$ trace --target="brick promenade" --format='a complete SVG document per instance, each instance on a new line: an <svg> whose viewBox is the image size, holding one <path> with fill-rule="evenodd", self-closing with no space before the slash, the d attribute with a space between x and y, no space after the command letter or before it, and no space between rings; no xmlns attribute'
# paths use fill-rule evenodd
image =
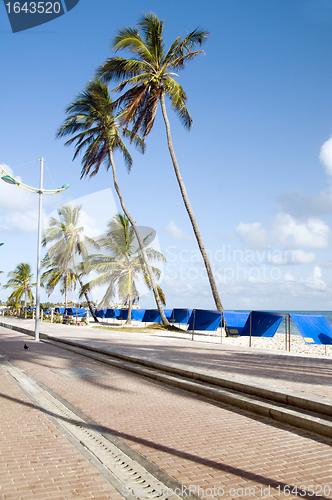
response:
<svg viewBox="0 0 332 500"><path fill-rule="evenodd" d="M140 453L204 499L241 498L283 499L288 498L332 498L332 454L331 441L256 417L151 381L42 342L37 343L29 336L0 327L0 352L8 356L20 366L83 412L108 429ZM123 498L107 481L30 401L14 383L0 370L1 419L0 464L0 499L27 499L105 498L117 500ZM61 336L110 347L122 351L209 369L271 385L282 386L330 397L332 393L332 360L277 354L213 344L205 344L158 336L81 328L45 324L40 326L42 332ZM60 371L73 368L89 368L100 372L100 376L72 379ZM303 485L308 492L295 490ZM23 349L24 342L30 347L27 351ZM288 494L288 484L293 492Z"/></svg>

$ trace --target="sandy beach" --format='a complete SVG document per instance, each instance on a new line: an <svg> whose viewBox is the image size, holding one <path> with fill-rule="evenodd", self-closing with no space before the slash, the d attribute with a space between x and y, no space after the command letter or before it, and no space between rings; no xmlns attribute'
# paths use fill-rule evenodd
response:
<svg viewBox="0 0 332 500"><path fill-rule="evenodd" d="M291 335L290 340L290 353L308 356L317 356L332 357L332 345L306 345L301 335ZM250 340L248 336L230 337L226 337L224 331L222 331L222 337L220 329L215 332L194 332L194 342L221 343L231 345L248 347ZM287 341L287 348L286 346L284 333L277 333L271 338L251 337L251 348L269 350L288 352L289 347ZM183 329L176 331L170 331L158 329L154 329L152 324L146 328L142 327L142 323L134 321L129 328L134 330L139 328L143 332L153 335L162 336L183 338L187 339L192 337L192 332L187 332ZM105 323L102 326L107 327L116 328L116 326L122 327L125 325L112 325Z"/></svg>
<svg viewBox="0 0 332 500"><path fill-rule="evenodd" d="M293 353L315 356L332 356L332 346L316 345L306 345L301 335L291 335L290 346L290 352ZM282 351L286 352L285 339L285 334L276 333L272 338L251 337L251 348L268 349ZM231 344L241 346L249 346L249 337L222 337L222 342L226 344Z"/></svg>

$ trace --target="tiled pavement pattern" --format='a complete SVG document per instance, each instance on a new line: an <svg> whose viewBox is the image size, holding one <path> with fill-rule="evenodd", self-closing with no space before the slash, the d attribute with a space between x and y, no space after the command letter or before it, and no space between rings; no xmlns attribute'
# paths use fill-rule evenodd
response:
<svg viewBox="0 0 332 500"><path fill-rule="evenodd" d="M331 357L324 358L323 356L312 357L277 351L239 347L231 345L220 345L220 338L215 338L215 343L205 343L181 339L173 337L168 333L163 335L159 332L155 334L127 333L114 330L109 331L100 329L66 326L42 323L41 332L61 338L68 338L84 343L89 343L103 348L107 347L137 356L142 356L155 360L161 360L201 369L207 369L228 376L232 376L267 385L301 391L332 398L332 361ZM9 321L33 330L35 324L31 321L23 321L4 318L0 320ZM253 346L255 341L253 337Z"/></svg>
<svg viewBox="0 0 332 500"><path fill-rule="evenodd" d="M331 441L247 415L242 412L161 385L137 376L41 342L36 343L26 335L0 328L0 350L29 372L85 413L101 424L186 486L196 488L195 493L205 499L241 498L247 500L253 498L280 499L308 498L332 499L332 454ZM102 478L94 469L88 477L76 471L80 467L89 472L89 465L46 420L43 428L48 430L49 435L45 436L45 442L57 445L49 451L61 457L70 450L71 460L64 458L65 463L62 472L71 481L81 478L80 489L77 498L99 498ZM36 465L28 463L20 448L8 462L8 446L1 440L1 457L8 466L9 471L13 476L21 466L26 477L30 477ZM99 377L75 379L64 376L58 369L89 368L104 373ZM20 418L30 425L31 414L39 422L46 418L35 410L29 410L26 420L27 406L11 402L15 409L10 411L16 421L16 414L22 413ZM6 482L0 492L3 498L19 498L12 482ZM35 422L31 420L30 440L42 443L44 438ZM46 477L51 477L54 469L48 457L43 467ZM39 479L49 496L48 485L52 485L52 480ZM301 490L297 497L294 488L302 485L308 489L305 495ZM71 488L68 498L76 497L74 483ZM31 489L24 498L38 498ZM325 380L331 391L331 380L325 374ZM111 493L109 498L118 500L118 493ZM14 385L15 398L26 400L21 395L17 397L17 390ZM291 485L294 493L288 494L287 485ZM5 434L12 434L12 429L5 427ZM25 427L14 424L12 428L17 430ZM25 341L30 347L26 352L23 347ZM84 490L83 484L90 484L90 489ZM9 408L1 405L1 413ZM142 348L141 335L137 344ZM93 483L90 477L98 481L98 486ZM180 355L180 345L175 350ZM19 471L18 481L23 481ZM81 496L83 491L91 496ZM122 338L122 350L126 343ZM231 364L232 359L229 351L228 357ZM148 340L144 345L148 351ZM6 423L12 417L7 415ZM58 494L57 498L66 498ZM167 351L172 352L169 345Z"/></svg>
<svg viewBox="0 0 332 500"><path fill-rule="evenodd" d="M45 500L50 498L60 500L76 498L105 500L110 499L119 500L123 498L104 478L58 430L45 415L35 408L31 402L14 383L0 369L0 499L22 500L35 499Z"/></svg>

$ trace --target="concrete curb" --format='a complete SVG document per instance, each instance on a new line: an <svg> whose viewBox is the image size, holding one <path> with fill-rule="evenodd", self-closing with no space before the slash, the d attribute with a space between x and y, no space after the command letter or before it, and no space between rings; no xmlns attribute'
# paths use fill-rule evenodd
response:
<svg viewBox="0 0 332 500"><path fill-rule="evenodd" d="M302 429L327 437L332 438L332 407L331 399L297 391L278 389L271 386L259 384L217 374L210 373L206 370L183 368L176 364L159 361L152 361L146 358L132 356L120 351L105 349L88 344L84 344L74 341L40 333L40 338L44 341L65 349L90 357L107 364L136 373L154 380L216 401L231 405L261 416ZM31 330L7 323L0 322L0 326L33 336Z"/></svg>
<svg viewBox="0 0 332 500"><path fill-rule="evenodd" d="M332 412L332 400L311 394L307 394L297 391L279 389L266 385L263 386L253 382L248 383L243 380L216 374L213 375L206 370L195 369L195 370L183 368L176 364L159 361L152 361L146 358L129 355L119 351L108 349L97 348L88 344L84 344L66 339L60 339L47 334L47 339L76 347L109 356L157 370L169 373L197 381L203 382L250 395L266 399L283 404L318 413L324 415L331 416Z"/></svg>
<svg viewBox="0 0 332 500"><path fill-rule="evenodd" d="M210 377L204 374L204 381L196 380L191 374L197 376L196 372L180 369L173 371L173 367L161 363L157 363L125 355L112 351L93 348L71 341L55 339L49 336L48 342L54 345L97 360L102 362L137 374L191 393L256 414L275 421L318 434L322 436L332 438L332 419L324 415L331 415L332 406L320 401L322 398L310 395L314 400L297 397L293 397L294 401L299 402L304 406L315 406L315 403L324 410L325 414L320 413L301 408L292 407L289 401L288 394L284 391L281 396L277 391L254 385L241 383L241 391L222 387L222 382L229 379L222 377ZM253 393L257 387L262 394L268 394L268 399ZM272 396L274 394L287 402L285 404L274 400ZM151 366L144 366L146 362ZM189 376L183 376L185 372Z"/></svg>

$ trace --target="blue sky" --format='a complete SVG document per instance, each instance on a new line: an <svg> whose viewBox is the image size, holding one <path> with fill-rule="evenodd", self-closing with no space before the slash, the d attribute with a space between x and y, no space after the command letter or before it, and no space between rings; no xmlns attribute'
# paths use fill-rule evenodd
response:
<svg viewBox="0 0 332 500"><path fill-rule="evenodd" d="M135 25L142 13L152 11L165 20L164 33L166 44L198 26L211 32L204 46L205 54L192 61L177 79L188 95L188 108L194 120L192 129L188 134L168 105L175 150L188 193L213 265L221 299L226 309L270 309L331 310L332 298L331 226L332 222L332 101L332 4L327 0L273 0L166 1L124 0L119 4L106 0L80 0L79 4L64 16L39 27L12 34L4 6L0 6L1 96L1 138L0 163L27 184L39 186L39 157L46 158L44 188L54 188L68 182L72 187L60 195L44 198L44 217L64 204L83 198L83 223L92 235L102 231L115 210L111 174L103 170L91 180L80 180L80 159L72 161L73 149L64 147L64 141L54 137L65 116L65 108L94 75L95 69L111 55L110 42L118 28ZM157 232L160 249L166 257L162 283L169 307L215 308L172 167L160 110L154 128L147 140L147 150L144 156L131 149L135 163L129 176L120 157L116 156L119 183L130 211L138 224L154 228ZM6 274L24 260L35 269L37 237L37 196L0 182L0 227L2 284L6 283ZM154 307L153 299L149 293L141 295L141 307ZM9 293L1 288L0 297L4 301ZM50 300L59 300L60 294L54 293Z"/></svg>

